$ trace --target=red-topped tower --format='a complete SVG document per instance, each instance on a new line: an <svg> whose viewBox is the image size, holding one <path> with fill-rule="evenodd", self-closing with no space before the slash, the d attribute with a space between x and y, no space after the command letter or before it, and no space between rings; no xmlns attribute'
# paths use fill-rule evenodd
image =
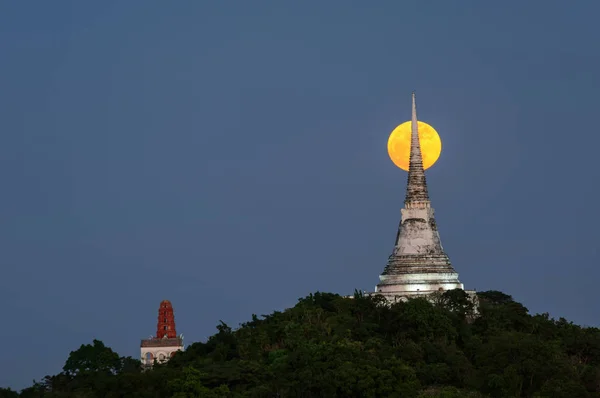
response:
<svg viewBox="0 0 600 398"><path fill-rule="evenodd" d="M165 362L177 352L184 349L183 339L183 335L177 336L175 323L173 306L169 300L164 300L159 304L157 330L156 336L152 336L148 339L142 340L140 345L141 351L141 357L142 363L146 366L152 366L155 360L160 363Z"/></svg>
<svg viewBox="0 0 600 398"><path fill-rule="evenodd" d="M158 319L156 337L161 338L165 336L170 339L177 337L175 324L174 313L172 305L169 300L163 300L160 304L158 315Z"/></svg>

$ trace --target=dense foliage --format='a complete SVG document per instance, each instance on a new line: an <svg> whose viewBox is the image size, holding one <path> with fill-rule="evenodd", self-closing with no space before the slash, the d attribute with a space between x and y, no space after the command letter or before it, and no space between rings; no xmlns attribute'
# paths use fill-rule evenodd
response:
<svg viewBox="0 0 600 398"><path fill-rule="evenodd" d="M217 326L218 331L204 343L194 343L165 365L155 365L152 370L141 371L139 362L131 358L123 358L97 340L70 353L62 372L48 377L19 393L0 388L0 397L216 397L551 397L555 398L600 397L600 329L577 326L562 319L553 320L546 314L531 316L526 308L505 294L495 291L478 293L480 316L473 316L473 307L463 290L454 290L439 295L431 302L421 298L387 306L380 297L366 297L357 292L353 300L328 293L316 293L300 300L294 308L260 317L255 316L235 331L223 322Z"/></svg>

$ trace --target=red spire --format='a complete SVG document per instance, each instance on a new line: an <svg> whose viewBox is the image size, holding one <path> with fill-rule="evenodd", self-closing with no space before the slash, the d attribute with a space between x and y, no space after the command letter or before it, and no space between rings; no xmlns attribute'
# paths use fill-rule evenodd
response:
<svg viewBox="0 0 600 398"><path fill-rule="evenodd" d="M167 300L163 300L160 304L158 315L158 319L157 328L156 338L159 339L166 337L169 338L177 338L175 323L174 314L173 308L171 302Z"/></svg>

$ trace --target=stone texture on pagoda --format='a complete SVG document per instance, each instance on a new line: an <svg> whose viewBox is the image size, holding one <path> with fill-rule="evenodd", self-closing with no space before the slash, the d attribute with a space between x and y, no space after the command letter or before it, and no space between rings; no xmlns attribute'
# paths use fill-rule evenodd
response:
<svg viewBox="0 0 600 398"><path fill-rule="evenodd" d="M430 207L424 207L422 208L405 208L401 210L401 222L392 256L415 255L437 255L446 256L442 247L436 222L434 216L434 210Z"/></svg>

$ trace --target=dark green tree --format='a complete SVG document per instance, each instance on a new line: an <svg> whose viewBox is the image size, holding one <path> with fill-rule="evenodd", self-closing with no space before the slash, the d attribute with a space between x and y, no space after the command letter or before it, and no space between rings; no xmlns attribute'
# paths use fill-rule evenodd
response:
<svg viewBox="0 0 600 398"><path fill-rule="evenodd" d="M473 398L494 397L600 397L600 329L577 326L563 319L553 320L548 314L530 315L525 307L510 296L496 291L478 293L480 315L474 316L473 302L463 291L455 290L438 294L430 299L418 298L394 304L358 292L350 299L334 294L317 292L299 300L294 307L262 316L252 315L251 320L234 329L222 321L217 327L217 332L205 342L194 343L166 363L141 373L139 362L129 357L121 357L97 339L69 354L62 373L46 377L20 393L21 397L159 398L168 397L415 397L469 397Z"/></svg>
<svg viewBox="0 0 600 398"><path fill-rule="evenodd" d="M0 388L0 398L18 398L19 396L19 394L15 391L14 391L9 388Z"/></svg>
<svg viewBox="0 0 600 398"><path fill-rule="evenodd" d="M64 373L73 376L85 372L104 372L112 374L118 373L123 368L123 362L117 353L107 346L101 341L94 339L93 344L81 345L79 349L71 352L63 368Z"/></svg>

